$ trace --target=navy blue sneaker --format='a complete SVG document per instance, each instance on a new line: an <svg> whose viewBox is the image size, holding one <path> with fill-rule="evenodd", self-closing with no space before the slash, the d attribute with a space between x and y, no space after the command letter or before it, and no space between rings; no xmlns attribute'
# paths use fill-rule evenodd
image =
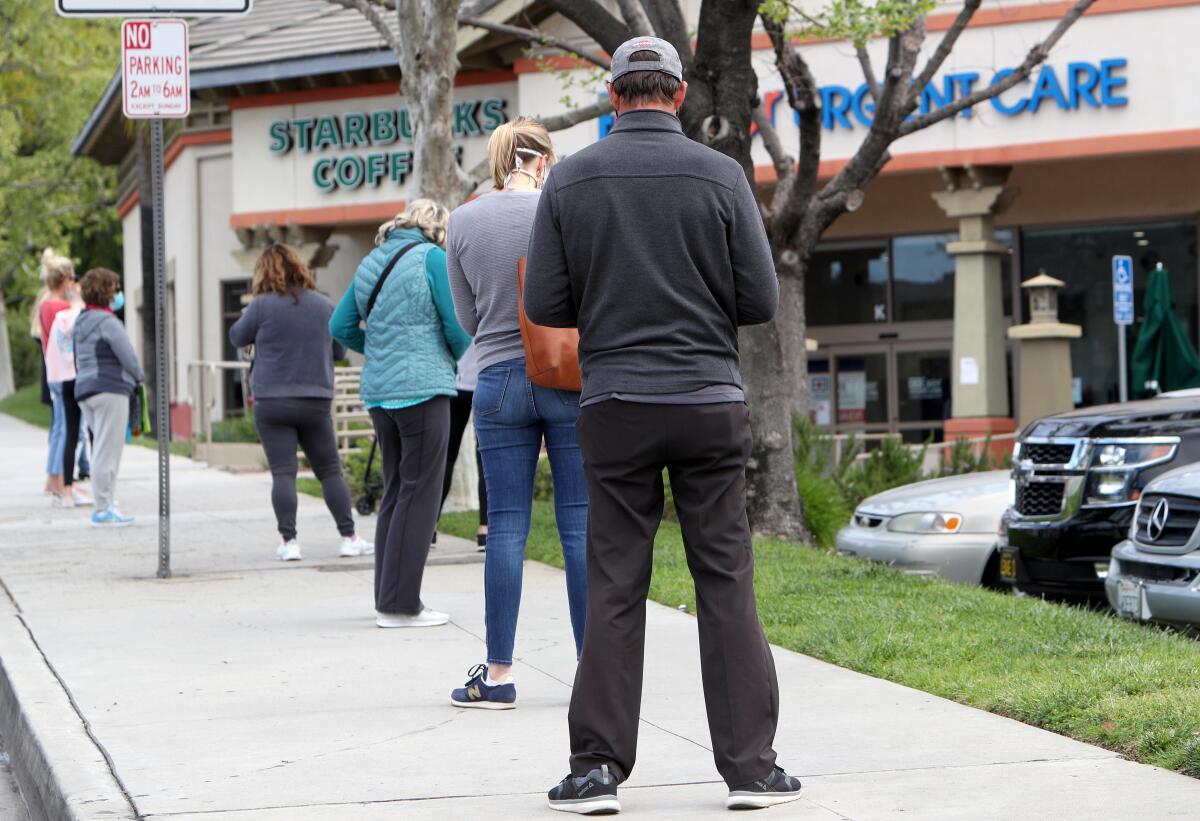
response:
<svg viewBox="0 0 1200 821"><path fill-rule="evenodd" d="M617 782L608 769L608 765L603 765L599 768L591 770L586 776L577 777L570 774L548 792L548 804L551 809L586 815L612 814L619 813L621 808L617 795Z"/></svg>
<svg viewBox="0 0 1200 821"><path fill-rule="evenodd" d="M462 688L454 689L451 694L451 703L457 707L499 710L515 709L516 692L515 684L507 683L491 686L486 683L487 669L486 665L478 664L468 672L469 680Z"/></svg>
<svg viewBox="0 0 1200 821"><path fill-rule="evenodd" d="M732 788L726 802L727 809L761 809L797 800L801 794L801 784L799 780L789 775L777 765L770 774L763 779Z"/></svg>

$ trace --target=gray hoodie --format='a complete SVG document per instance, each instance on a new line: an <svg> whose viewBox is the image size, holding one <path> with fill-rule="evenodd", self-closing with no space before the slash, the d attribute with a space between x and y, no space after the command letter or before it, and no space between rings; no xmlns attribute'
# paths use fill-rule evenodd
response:
<svg viewBox="0 0 1200 821"><path fill-rule="evenodd" d="M135 386L144 379L143 370L122 322L113 314L102 309L88 308L80 313L74 324L74 346L76 365L75 397L79 401L101 393L130 395Z"/></svg>

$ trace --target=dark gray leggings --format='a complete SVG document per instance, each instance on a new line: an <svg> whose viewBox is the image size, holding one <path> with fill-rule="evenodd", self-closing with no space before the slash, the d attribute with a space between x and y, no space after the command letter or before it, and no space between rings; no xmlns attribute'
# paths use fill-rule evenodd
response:
<svg viewBox="0 0 1200 821"><path fill-rule="evenodd" d="M272 502L280 534L285 541L296 537L296 514L297 508L296 479L298 468L297 447L301 447L316 476L321 482L324 499L342 537L355 534L355 524L352 516L350 493L342 473L332 421L330 400L317 398L259 398L254 405L255 422L273 477Z"/></svg>

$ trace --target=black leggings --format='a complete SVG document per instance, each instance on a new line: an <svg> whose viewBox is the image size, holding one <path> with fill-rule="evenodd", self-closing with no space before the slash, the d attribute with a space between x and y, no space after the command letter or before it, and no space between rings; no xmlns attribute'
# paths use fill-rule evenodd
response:
<svg viewBox="0 0 1200 821"><path fill-rule="evenodd" d="M459 390L457 397L450 398L450 427L447 459L442 491L441 504L443 508L452 484L453 473L464 433L469 421L472 408L473 392ZM487 492L480 452L476 444L475 457L478 478L477 491L479 506L479 520L480 526L488 525L487 508ZM439 518L441 509L439 506Z"/></svg>
<svg viewBox="0 0 1200 821"><path fill-rule="evenodd" d="M75 461L82 415L81 407L76 400L74 392L75 380L66 380L61 383L66 422L65 443L63 454L63 468L62 473L64 485L68 488L72 487L74 481Z"/></svg>
<svg viewBox="0 0 1200 821"><path fill-rule="evenodd" d="M259 398L254 404L254 419L273 477L272 502L280 534L285 541L296 538L296 513L297 509L296 478L298 469L297 446L301 447L316 476L321 482L324 500L342 536L352 536L355 532L355 524L352 516L350 494L342 472L331 415L331 400L316 398Z"/></svg>

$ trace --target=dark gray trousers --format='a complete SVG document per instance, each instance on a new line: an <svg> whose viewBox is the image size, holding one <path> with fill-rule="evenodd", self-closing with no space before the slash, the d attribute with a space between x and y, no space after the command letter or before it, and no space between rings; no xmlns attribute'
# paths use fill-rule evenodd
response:
<svg viewBox="0 0 1200 821"><path fill-rule="evenodd" d="M301 448L321 485L323 498L342 536L352 536L355 532L349 489L343 476L331 414L331 399L304 397L300 398L257 398L254 407L254 421L272 473L272 502L280 534L285 541L296 538L297 491L296 482L298 468L297 447Z"/></svg>
<svg viewBox="0 0 1200 821"><path fill-rule="evenodd" d="M757 614L753 582L754 561L746 510L745 469L751 446L748 408L742 403L695 405L651 405L610 400L583 408L577 429L589 492L588 553L588 606L582 656L577 669L569 713L572 773L579 776L605 763L619 780L627 779L634 767L642 690L647 596L651 577L653 541L662 517L664 498L662 472L668 472L696 594L703 688L716 767L727 784L735 787L767 776L777 759L772 747L778 719L778 686L772 656Z"/></svg>
<svg viewBox="0 0 1200 821"><path fill-rule="evenodd" d="M375 591L376 609L383 613L416 614L423 608L420 593L424 568L439 512L450 425L450 400L442 396L412 407L395 410L372 408L370 412L382 458L383 495L376 526L375 547Z"/></svg>

